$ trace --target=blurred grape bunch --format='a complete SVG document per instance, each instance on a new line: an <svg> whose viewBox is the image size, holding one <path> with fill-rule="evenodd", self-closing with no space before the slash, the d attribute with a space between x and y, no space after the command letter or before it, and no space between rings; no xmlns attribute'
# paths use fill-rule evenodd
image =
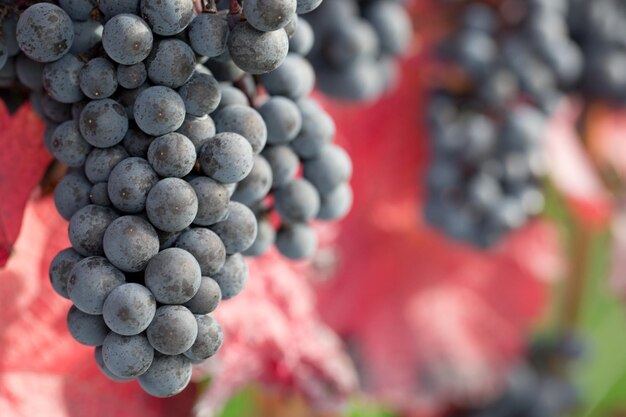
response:
<svg viewBox="0 0 626 417"><path fill-rule="evenodd" d="M354 101L363 101L374 100L395 86L398 76L397 60L410 49L412 37L412 22L403 0L336 0L325 2L316 10L307 16L307 21L311 24L316 40L309 56L318 74L318 85L320 90L332 97Z"/></svg>
<svg viewBox="0 0 626 417"><path fill-rule="evenodd" d="M576 361L581 359L585 349L582 342L576 335L559 336L537 340L530 348L524 361L512 367L506 378L501 393L493 400L482 406L467 410L453 412L448 415L452 417L509 417L525 416L532 417L556 417L569 415L577 407L579 400L579 394L573 384L569 379L570 370Z"/></svg>
<svg viewBox="0 0 626 417"><path fill-rule="evenodd" d="M496 9L481 3L470 3L456 11L458 29L439 45L439 56L449 68L443 75L449 77L432 93L427 116L431 133L432 162L426 179L428 198L424 216L430 223L452 238L481 247L491 247L509 232L525 225L528 220L543 211L544 199L541 182L546 170L543 151L547 122L564 96L580 80L583 64L580 48L570 37L567 27L567 2L508 2L506 8Z"/></svg>

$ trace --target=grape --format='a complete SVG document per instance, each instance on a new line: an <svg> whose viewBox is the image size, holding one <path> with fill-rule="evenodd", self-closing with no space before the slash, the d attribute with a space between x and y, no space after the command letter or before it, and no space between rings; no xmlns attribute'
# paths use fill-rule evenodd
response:
<svg viewBox="0 0 626 417"><path fill-rule="evenodd" d="M259 112L263 118L267 126L268 132L268 143L274 145L287 143L295 138L302 126L302 117L298 108L294 102L286 98L277 96L279 97L272 97L259 108Z"/></svg>
<svg viewBox="0 0 626 417"><path fill-rule="evenodd" d="M147 158L155 172L162 177L177 177L181 178L191 172L196 162L196 153L194 145L188 138L181 134L173 132L157 138L152 142L148 150Z"/></svg>
<svg viewBox="0 0 626 417"><path fill-rule="evenodd" d="M144 91L150 87L148 81L137 88L133 89L129 89L119 88L116 95L118 102L125 108L126 114L129 120L135 120L134 106L138 96Z"/></svg>
<svg viewBox="0 0 626 417"><path fill-rule="evenodd" d="M191 378L192 370L192 364L187 358L181 355L175 356L163 355L155 354L154 360L148 371L139 377L139 383L143 390L156 397L169 397L178 394L188 385Z"/></svg>
<svg viewBox="0 0 626 417"><path fill-rule="evenodd" d="M78 175L67 175L59 182L54 191L54 198L55 206L60 215L66 220L70 220L73 214L90 203L89 195L92 185L82 174Z"/></svg>
<svg viewBox="0 0 626 417"><path fill-rule="evenodd" d="M74 306L71 306L67 316L67 323L68 329L72 337L78 342L84 345L91 346L98 346L102 345L109 331L101 315L97 315L87 314L81 311Z"/></svg>
<svg viewBox="0 0 626 417"><path fill-rule="evenodd" d="M141 13L149 23L155 33L164 36L171 36L182 32L191 22L193 18L193 2L190 0L172 0L165 2L158 0L141 0Z"/></svg>
<svg viewBox="0 0 626 417"><path fill-rule="evenodd" d="M119 162L111 172L108 183L108 192L112 203L117 209L127 213L139 213L145 209L146 201L149 192L152 188L160 179L146 160L138 157L131 157Z"/></svg>
<svg viewBox="0 0 626 417"><path fill-rule="evenodd" d="M122 13L113 17L105 24L102 37L102 44L108 56L114 61L120 64L127 65L134 65L146 59L150 53L153 43L153 37L152 32L146 22L138 16L132 14Z"/></svg>
<svg viewBox="0 0 626 417"><path fill-rule="evenodd" d="M118 84L117 79L116 70L112 63L105 58L98 57L91 60L84 65L79 74L79 80L80 88L86 96L92 99L100 99L110 97L116 91Z"/></svg>
<svg viewBox="0 0 626 417"><path fill-rule="evenodd" d="M107 182L101 182L93 185L90 191L89 196L91 203L101 206L109 207L111 206L111 202L108 195L108 186Z"/></svg>
<svg viewBox="0 0 626 417"><path fill-rule="evenodd" d="M262 32L253 28L248 22L241 22L234 27L231 31L228 40L228 49L233 62L244 71L253 74L262 74L275 70L284 60L287 55L288 49L288 38L285 31L279 30L271 32Z"/></svg>
<svg viewBox="0 0 626 417"><path fill-rule="evenodd" d="M243 5L243 11L249 24L257 30L266 32L275 31L282 28L289 23L295 14L296 8L296 0L275 0L270 2L262 0L247 0Z"/></svg>
<svg viewBox="0 0 626 417"><path fill-rule="evenodd" d="M173 232L180 231L191 225L195 218L198 211L198 199L194 190L191 185L182 179L174 178L166 178L159 181L150 191L147 197L146 204L146 212L151 223L161 230L168 232Z"/></svg>
<svg viewBox="0 0 626 417"><path fill-rule="evenodd" d="M102 353L103 361L109 371L115 375L124 378L132 378L137 377L145 373L152 364L154 356L154 351L145 335L125 336L110 332L105 339L102 348Z"/></svg>
<svg viewBox="0 0 626 417"><path fill-rule="evenodd" d="M215 125L212 118L207 115L200 117L198 117L187 114L183 123L177 131L178 132L186 136L194 145L196 152L199 152L202 145L211 139L215 135L216 131Z"/></svg>
<svg viewBox="0 0 626 417"><path fill-rule="evenodd" d="M32 60L23 54L19 54L15 60L16 68L16 74L19 81L31 90L36 91L43 89L43 82L42 75L45 64Z"/></svg>
<svg viewBox="0 0 626 417"><path fill-rule="evenodd" d="M227 21L224 13L202 13L193 19L189 27L188 33L190 44L196 53L210 58L218 56L225 52L229 30Z"/></svg>
<svg viewBox="0 0 626 417"><path fill-rule="evenodd" d="M198 211L193 223L203 226L208 226L223 220L227 215L230 196L225 186L207 177L200 176L188 181L193 188L198 198Z"/></svg>
<svg viewBox="0 0 626 417"><path fill-rule="evenodd" d="M184 103L180 96L173 90L167 87L161 86L150 87L143 91L138 95L134 105L134 115L137 125L146 133L155 136L163 135L177 130L183 123L185 116L185 108Z"/></svg>
<svg viewBox="0 0 626 417"><path fill-rule="evenodd" d="M310 182L305 179L296 179L275 191L275 208L283 220L289 222L305 222L312 219L318 214L320 207L320 196L316 189Z"/></svg>
<svg viewBox="0 0 626 417"><path fill-rule="evenodd" d="M289 52L304 56L308 55L313 46L315 37L313 30L308 22L304 18L299 18L294 32L289 41Z"/></svg>
<svg viewBox="0 0 626 417"><path fill-rule="evenodd" d="M243 78L246 73L233 62L227 49L223 54L205 63L207 68L208 68L218 81L231 82L235 82Z"/></svg>
<svg viewBox="0 0 626 417"><path fill-rule="evenodd" d="M68 279L68 283L67 287L70 298L77 308L86 313L91 314L102 314L102 309L105 299L113 289L121 285L125 282L124 274L108 262L106 258L94 256L84 259L75 264Z"/></svg>
<svg viewBox="0 0 626 417"><path fill-rule="evenodd" d="M195 55L192 49L183 41L176 39L165 39L156 43L147 59L146 64L149 79L154 83L172 88L176 88L180 87L188 81L194 72L196 64Z"/></svg>
<svg viewBox="0 0 626 417"><path fill-rule="evenodd" d="M70 274L71 270L76 263L83 259L83 257L71 248L66 248L57 254L52 260L49 267L49 276L52 287L58 294L65 298L69 299L69 295L67 291L67 281Z"/></svg>
<svg viewBox="0 0 626 417"><path fill-rule="evenodd" d="M185 307L178 305L166 305L158 308L155 315L154 319L148 328L146 333L150 343L158 352L169 355L177 355L185 352L193 345L198 333L198 324L193 314Z"/></svg>
<svg viewBox="0 0 626 417"><path fill-rule="evenodd" d="M219 286L216 281L211 278L203 276L199 290L193 298L183 305L195 314L208 314L214 311L217 307L221 300L221 291Z"/></svg>
<svg viewBox="0 0 626 417"><path fill-rule="evenodd" d="M122 145L131 156L136 157L146 158L148 150L150 145L154 139L154 137L148 135L135 127L130 127L127 132L123 140Z"/></svg>
<svg viewBox="0 0 626 417"><path fill-rule="evenodd" d="M193 345L183 354L193 361L203 361L216 354L223 342L224 336L221 328L218 322L212 317L204 315L197 315L196 317L198 330L197 337Z"/></svg>
<svg viewBox="0 0 626 417"><path fill-rule="evenodd" d="M71 120L61 124L55 129L50 138L50 150L54 157L64 164L73 167L77 167L84 164L93 147L84 140L79 130L78 125L75 121Z"/></svg>
<svg viewBox="0 0 626 417"><path fill-rule="evenodd" d="M115 288L108 296L105 301L103 307L103 317L106 324L111 330L120 335L129 336L136 335L147 329L155 314L156 310L156 302L154 297L150 291L142 285L134 283L128 283Z"/></svg>
<svg viewBox="0 0 626 417"><path fill-rule="evenodd" d="M402 53L406 51L409 45L412 35L412 27L409 15L406 12L401 4L388 0L383 1L379 1L368 4L364 11L364 15L377 33L380 44L382 50L389 54L394 55Z"/></svg>
<svg viewBox="0 0 626 417"><path fill-rule="evenodd" d="M266 125L261 115L255 110L247 106L235 104L226 107L215 114L214 119L217 132L221 133L228 132L236 133L247 139L250 143L255 154L261 152L267 141L268 134Z"/></svg>
<svg viewBox="0 0 626 417"><path fill-rule="evenodd" d="M317 248L317 236L314 229L307 225L302 223L294 224L283 224L277 233L276 240L276 245L281 254L290 259L295 260L312 257Z"/></svg>
<svg viewBox="0 0 626 417"><path fill-rule="evenodd" d="M121 86L128 89L132 89L140 87L147 79L147 70L143 62L138 63L133 65L118 65L116 72L117 80Z"/></svg>
<svg viewBox="0 0 626 417"><path fill-rule="evenodd" d="M226 261L222 269L218 272L214 274L212 278L218 283L221 291L223 300L227 300L239 294L243 289L248 279L248 266L244 257L240 254L234 254L226 258Z"/></svg>
<svg viewBox="0 0 626 417"><path fill-rule="evenodd" d="M220 102L218 106L214 112L216 114L226 107L232 105L238 105L247 106L249 105L249 101L245 94L239 89L225 83L221 83L220 86L221 94L221 98Z"/></svg>
<svg viewBox="0 0 626 417"><path fill-rule="evenodd" d="M159 237L160 249L161 250L169 248L173 246L178 238L182 233L182 231L172 232L167 232L160 230L156 229L158 237Z"/></svg>
<svg viewBox="0 0 626 417"><path fill-rule="evenodd" d="M265 149L262 154L265 158L271 167L273 180L272 185L275 188L281 187L292 181L296 174L299 168L300 162L297 155L292 150L289 146L283 145L277 146L270 146Z"/></svg>
<svg viewBox="0 0 626 417"><path fill-rule="evenodd" d="M189 114L200 117L212 112L217 108L221 99L221 93L218 82L212 75L206 74L195 73L188 82L179 89L179 93L185 104L187 114Z"/></svg>
<svg viewBox="0 0 626 417"><path fill-rule="evenodd" d="M107 181L113 168L120 162L130 156L122 146L114 146L114 147L103 149L96 148L91 150L85 161L84 166L85 173L88 179L93 183L103 182Z"/></svg>
<svg viewBox="0 0 626 417"><path fill-rule="evenodd" d="M60 59L45 65L42 73L43 85L47 93L54 99L62 103L72 103L80 101L84 96L79 84L79 75L84 65L80 59L71 54L67 54Z"/></svg>
<svg viewBox="0 0 626 417"><path fill-rule="evenodd" d="M73 22L74 40L69 52L77 56L88 52L89 51L101 42L104 28L99 22L91 20L81 22Z"/></svg>
<svg viewBox="0 0 626 417"><path fill-rule="evenodd" d="M220 238L224 244L228 255L244 251L252 245L256 237L257 231L257 226L256 219L253 212L246 206L237 202L231 202L229 205L228 217L224 220L211 226L211 228Z"/></svg>
<svg viewBox="0 0 626 417"><path fill-rule="evenodd" d="M133 379L129 377L125 378L118 376L112 373L106 366L102 357L102 346L99 346L94 349L94 357L97 364L101 372L110 379L117 382L127 382Z"/></svg>
<svg viewBox="0 0 626 417"><path fill-rule="evenodd" d="M90 0L59 0L59 5L73 20L80 21L85 21L89 19L91 12L96 6L94 1Z"/></svg>
<svg viewBox="0 0 626 417"><path fill-rule="evenodd" d="M316 9L322 2L322 0L297 0L297 7L296 12L299 14L305 14L310 12Z"/></svg>
<svg viewBox="0 0 626 417"><path fill-rule="evenodd" d="M238 183L235 191L232 196L233 200L249 205L259 201L266 197L272 186L273 181L272 172L272 168L264 157L257 155L254 160L254 164L252 170L248 176Z"/></svg>
<svg viewBox="0 0 626 417"><path fill-rule="evenodd" d="M222 268L226 258L226 250L224 244L218 235L209 229L203 228L193 228L181 234L176 241L176 247L183 249L192 254L197 261L200 267L202 276L210 276Z"/></svg>
<svg viewBox="0 0 626 417"><path fill-rule="evenodd" d="M59 102L55 100L46 94L42 94L40 101L41 109L48 121L56 123L61 123L68 120L72 118L71 109L71 105Z"/></svg>
<svg viewBox="0 0 626 417"><path fill-rule="evenodd" d="M149 222L138 216L122 216L111 223L104 234L103 241L104 252L112 264L124 271L129 272L138 272L144 269L147 265L151 258L157 254L159 250L159 239L156 232Z"/></svg>
<svg viewBox="0 0 626 417"><path fill-rule="evenodd" d="M263 254L268 251L270 247L274 244L276 234L274 229L270 223L265 219L257 219L258 229L257 236L253 244L245 251L242 253L246 256L259 256Z"/></svg>
<svg viewBox="0 0 626 417"><path fill-rule="evenodd" d="M267 74L261 75L261 82L269 94L283 96L296 100L311 93L315 83L315 74L312 66L307 60L296 54L289 54L281 65L275 70Z"/></svg>
<svg viewBox="0 0 626 417"><path fill-rule="evenodd" d="M297 102L298 106L300 110L302 118L302 127L296 137L290 144L293 150L303 159L309 159L317 156L322 148L327 144L333 141L336 130L333 119L314 101L305 97Z"/></svg>
<svg viewBox="0 0 626 417"><path fill-rule="evenodd" d="M252 148L249 142L242 136L236 133L226 132L224 133L219 133L202 147L199 158L202 169L205 174L218 181L224 183L235 183L242 180L251 172L254 161L254 157Z"/></svg>
<svg viewBox="0 0 626 417"><path fill-rule="evenodd" d="M353 199L353 193L351 187L346 183L340 185L327 194L321 195L321 202L319 211L317 215L317 218L325 220L336 220L345 216L349 211L352 205Z"/></svg>
<svg viewBox="0 0 626 417"><path fill-rule="evenodd" d="M323 147L316 158L304 162L303 174L305 178L310 181L321 194L327 194L340 184L350 179L352 171L352 164L350 158L342 148L331 144Z"/></svg>
<svg viewBox="0 0 626 417"><path fill-rule="evenodd" d="M31 6L22 13L18 21L16 31L17 41L22 52L32 59L39 62L51 62L59 59L68 52L72 44L74 38L74 34L71 19L64 10L55 5L48 3L39 3Z"/></svg>
<svg viewBox="0 0 626 417"><path fill-rule="evenodd" d="M106 229L112 221L117 218L117 214L110 208L93 205L87 205L79 210L71 217L69 225L69 238L73 248L79 253L84 256L104 255L102 240Z"/></svg>
<svg viewBox="0 0 626 417"><path fill-rule="evenodd" d="M117 102L110 99L104 99L100 100L94 100L87 104L81 113L79 124L80 130L85 140L94 146L104 148L114 146L122 141L128 129L128 119L123 106Z"/></svg>
<svg viewBox="0 0 626 417"><path fill-rule="evenodd" d="M181 304L190 300L197 292L200 286L201 280L201 270L199 264L191 253L179 248L169 248L160 252L151 259L146 266L145 277L146 286L151 290L158 302L165 304Z"/></svg>
<svg viewBox="0 0 626 417"><path fill-rule="evenodd" d="M335 26L328 35L333 40L324 45L323 54L326 61L331 67L339 69L346 68L356 65L361 61L375 57L379 52L379 40L376 33L373 28L365 19L353 18L343 24Z"/></svg>
<svg viewBox="0 0 626 417"><path fill-rule="evenodd" d="M98 5L99 9L103 12L106 18L109 19L117 15L122 14L126 14L139 15L139 8L140 0L98 0Z"/></svg>
<svg viewBox="0 0 626 417"><path fill-rule="evenodd" d="M295 31L299 22L299 18L297 14L294 14L287 24L284 27L284 29L287 34L289 39L291 39L294 34Z"/></svg>

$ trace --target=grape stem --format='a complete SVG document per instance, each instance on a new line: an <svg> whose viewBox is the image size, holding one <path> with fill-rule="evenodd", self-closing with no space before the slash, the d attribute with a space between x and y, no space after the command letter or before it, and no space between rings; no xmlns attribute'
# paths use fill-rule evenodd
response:
<svg viewBox="0 0 626 417"><path fill-rule="evenodd" d="M216 5L215 0L201 0L202 8L203 13L210 13L214 14L217 13L217 9Z"/></svg>
<svg viewBox="0 0 626 417"><path fill-rule="evenodd" d="M239 4L238 0L230 0L229 13L229 14L233 15L237 15L241 13L241 8Z"/></svg>

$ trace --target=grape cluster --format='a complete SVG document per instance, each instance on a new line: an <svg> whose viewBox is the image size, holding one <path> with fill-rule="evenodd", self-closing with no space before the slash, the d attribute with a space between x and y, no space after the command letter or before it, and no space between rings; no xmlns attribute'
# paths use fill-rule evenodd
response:
<svg viewBox="0 0 626 417"><path fill-rule="evenodd" d="M549 29L538 24L546 16L555 15L554 2L529 2L526 18L511 26L488 5L470 4L461 11L460 28L440 46L440 52L444 60L462 70L461 80L432 92L428 112L433 158L428 170L425 215L428 221L454 239L485 247L491 246L508 232L520 227L542 210L544 202L541 182L545 169L541 148L547 118L566 88L579 77L581 65L578 47L562 32L555 28L553 33L542 33ZM562 66L556 53L548 47L540 48L541 42L551 45L563 54L569 49L574 64Z"/></svg>
<svg viewBox="0 0 626 417"><path fill-rule="evenodd" d="M53 193L57 210L69 223L68 233L71 247L60 252L50 264L50 280L55 291L73 302L67 317L68 330L79 343L95 347L95 359L105 375L118 382L137 378L146 393L162 398L180 393L190 381L192 365L215 355L224 338L218 322L210 315L222 301L241 293L249 274L244 254L260 254L275 242L283 254L294 259L313 255L317 237L307 222L315 217L329 219L342 217L350 207L352 194L348 182L352 165L346 153L333 143L334 121L308 96L315 80L311 64L295 53L288 55L298 24L298 14L313 10L322 0L246 1L242 9L237 1L205 1L199 13L191 0L59 0L58 4L30 2L23 7L2 5L2 71L8 91L27 91L34 109L46 122L45 144L56 159L69 168ZM273 200L283 223L276 233L265 218ZM262 96L255 83L262 83L269 96ZM300 42L299 52L308 47Z"/></svg>
<svg viewBox="0 0 626 417"><path fill-rule="evenodd" d="M395 59L408 50L412 34L412 24L402 0L337 0L325 2L307 17L312 27L316 41L310 53L310 58L318 75L319 89L332 96L348 100L374 100L395 84L398 70Z"/></svg>
<svg viewBox="0 0 626 417"><path fill-rule="evenodd" d="M458 417L516 417L520 416L537 417L555 417L568 415L577 407L579 400L579 395L576 388L570 380L570 371L573 364L580 359L584 351L581 341L574 336L570 335L550 340L541 340L531 348L525 362L513 367L505 381L503 392L493 401L480 408L453 412L449 416Z"/></svg>

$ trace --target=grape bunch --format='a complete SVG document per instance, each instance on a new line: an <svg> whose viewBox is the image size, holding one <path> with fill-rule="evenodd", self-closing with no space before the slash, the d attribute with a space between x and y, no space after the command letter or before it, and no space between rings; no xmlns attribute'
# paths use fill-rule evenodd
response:
<svg viewBox="0 0 626 417"><path fill-rule="evenodd" d="M557 338L540 340L531 347L525 360L511 369L507 377L501 394L490 403L472 410L459 410L449 414L454 417L554 417L570 415L579 403L579 392L570 380L571 367L583 357L584 347L581 341L575 335L567 335Z"/></svg>
<svg viewBox="0 0 626 417"><path fill-rule="evenodd" d="M56 3L30 2L0 6L2 13L2 53L5 92L25 94L46 124L45 144L56 160L69 168L53 192L56 209L69 223L68 233L71 247L60 252L50 264L50 279L55 292L73 302L67 317L68 330L78 342L95 348L95 359L103 373L117 382L137 379L145 391L160 398L179 394L190 381L192 365L215 355L223 342L223 332L211 314L221 302L240 294L249 276L244 254L260 254L275 242L281 252L294 259L313 255L317 236L307 222L315 217L329 219L341 217L350 208L352 193L347 183L352 167L347 153L332 143L335 124L317 103L307 97L315 81L311 65L294 52L288 56L299 14L313 10L322 0L246 1L242 8L237 1L205 1L199 11L191 0L60 0ZM276 234L265 217L273 200L283 223ZM261 82L269 95L263 95L256 85Z"/></svg>
<svg viewBox="0 0 626 417"><path fill-rule="evenodd" d="M325 93L341 99L359 101L376 99L395 84L398 74L396 59L408 50L412 34L412 23L402 0L337 0L325 2L306 18L312 27L316 41L309 55L318 75L319 88Z"/></svg>
<svg viewBox="0 0 626 417"><path fill-rule="evenodd" d="M582 64L578 47L557 24L550 33L552 21L545 16L558 15L553 2L513 2L509 5L525 6L526 16L518 21L510 22L497 11L484 4L475 3L462 6L459 29L441 44L439 51L445 62L461 70L456 81L433 90L427 114L431 136L432 162L428 169L425 214L426 220L452 238L481 247L490 247L508 232L522 226L543 209L544 199L541 181L546 171L541 149L546 122L558 101L579 80Z"/></svg>

